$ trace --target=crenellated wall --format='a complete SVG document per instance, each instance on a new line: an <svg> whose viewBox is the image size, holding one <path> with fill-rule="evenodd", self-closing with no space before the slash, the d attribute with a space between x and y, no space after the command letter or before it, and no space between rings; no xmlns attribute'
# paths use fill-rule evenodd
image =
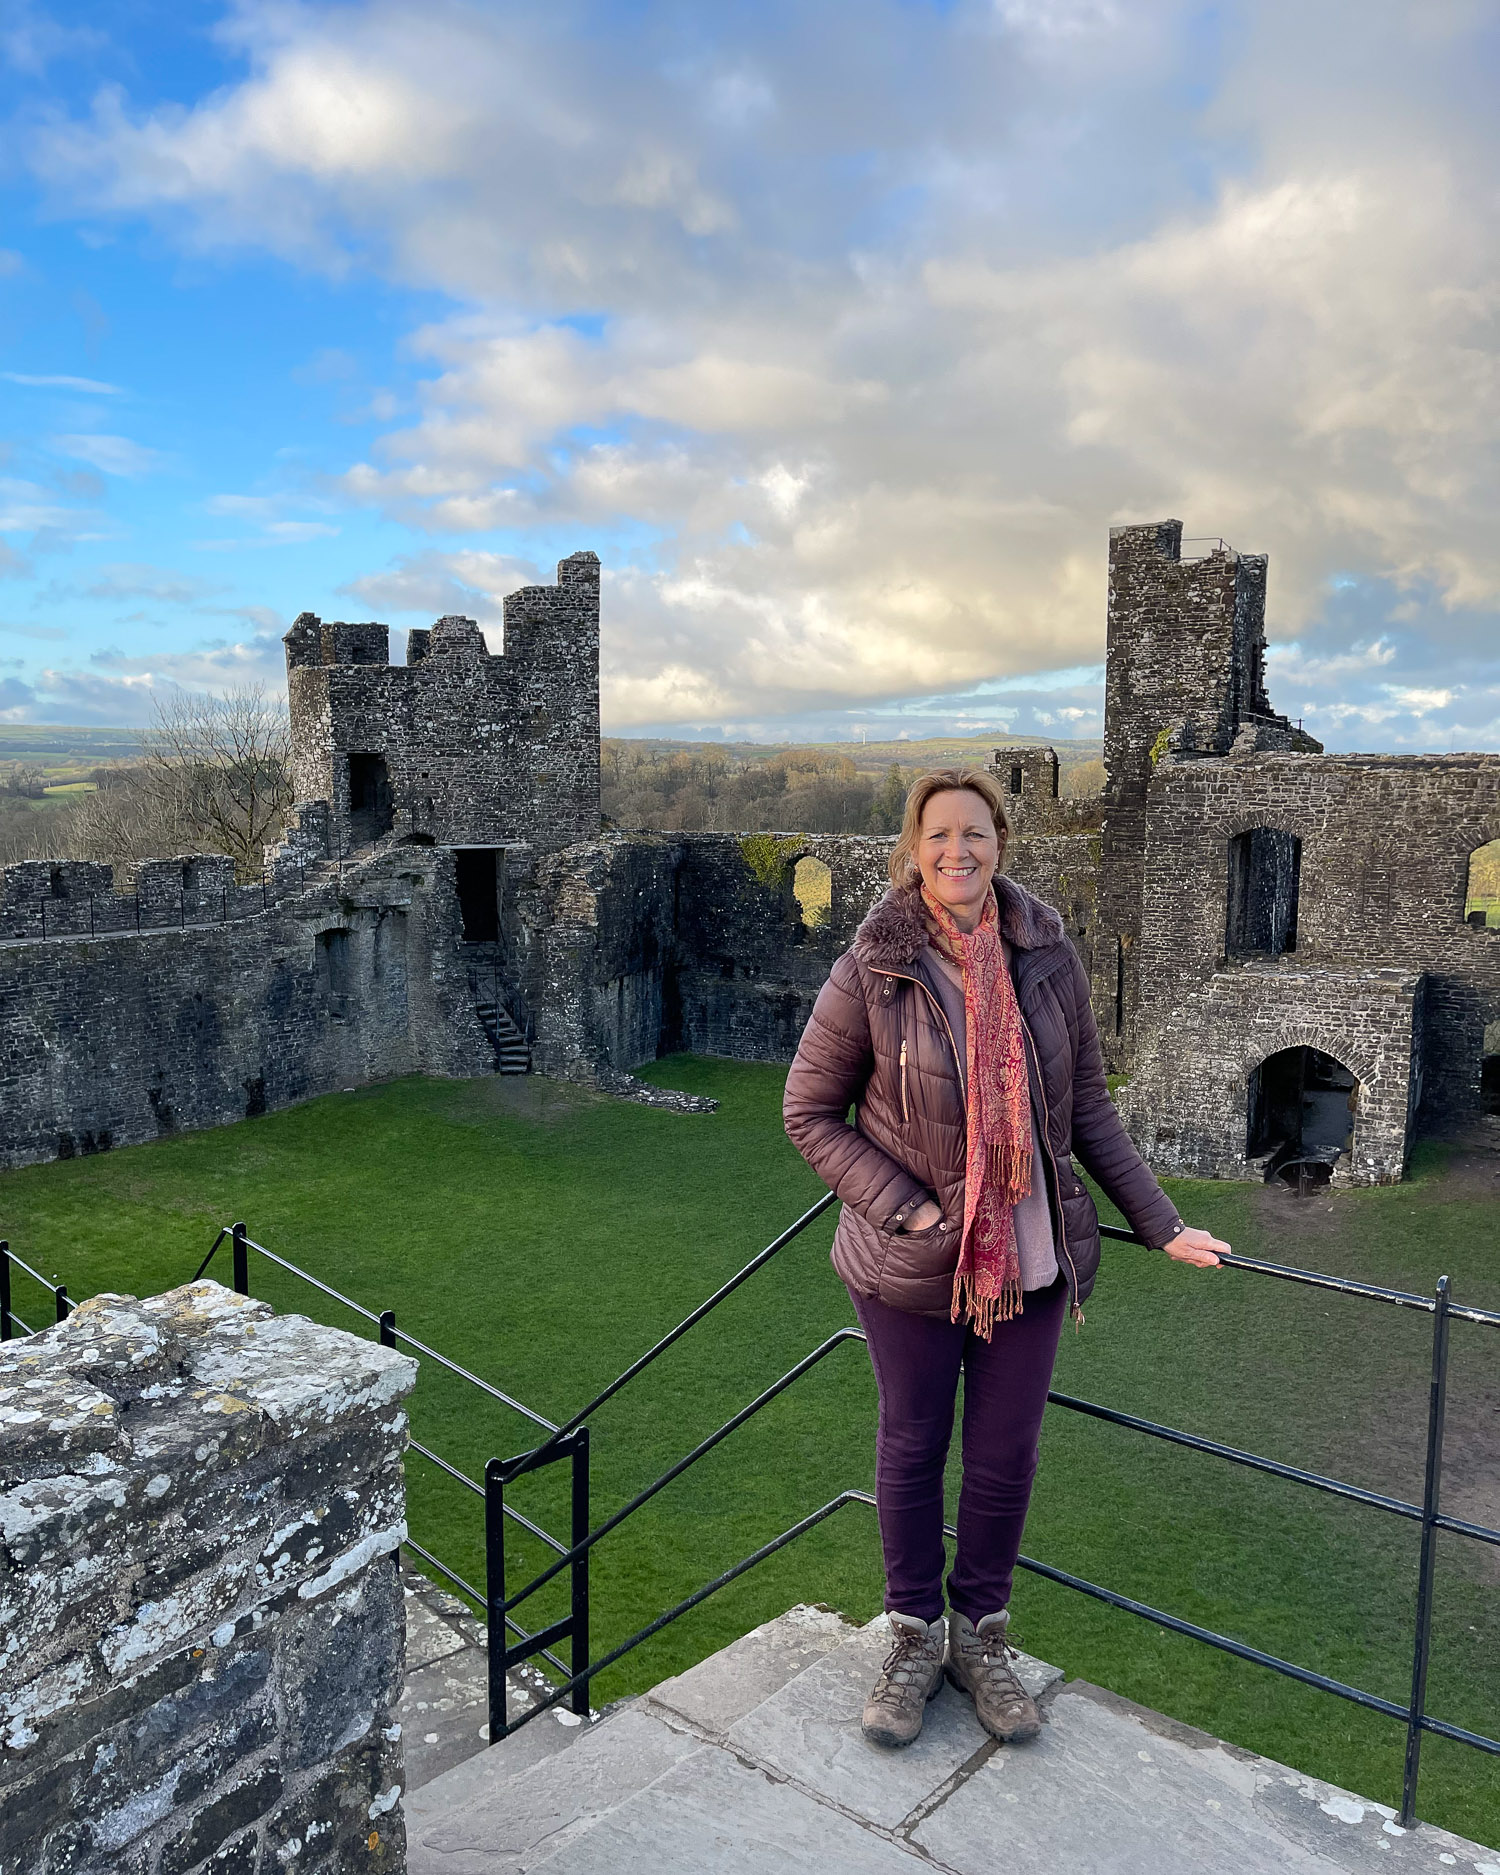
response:
<svg viewBox="0 0 1500 1875"><path fill-rule="evenodd" d="M475 621L451 616L409 636L406 665L390 665L388 627L327 622L303 613L285 636L295 781L298 798L328 802L334 850L345 850L392 831L448 846L493 846L521 840L546 851L598 835L599 824L599 561L586 551L559 563L557 585L522 588L504 599L504 655L492 656Z"/></svg>

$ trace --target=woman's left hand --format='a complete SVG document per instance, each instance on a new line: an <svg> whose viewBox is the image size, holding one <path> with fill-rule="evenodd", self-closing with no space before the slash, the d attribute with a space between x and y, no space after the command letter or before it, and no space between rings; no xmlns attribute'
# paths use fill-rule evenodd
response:
<svg viewBox="0 0 1500 1875"><path fill-rule="evenodd" d="M1185 1228L1164 1247L1166 1254L1175 1260L1199 1267L1219 1266L1220 1255L1229 1253L1231 1246L1226 1242L1219 1240L1207 1231L1195 1228Z"/></svg>

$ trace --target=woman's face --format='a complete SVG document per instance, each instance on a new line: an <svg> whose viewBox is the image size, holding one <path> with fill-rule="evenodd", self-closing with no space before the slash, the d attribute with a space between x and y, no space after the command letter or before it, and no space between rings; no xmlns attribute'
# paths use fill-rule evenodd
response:
<svg viewBox="0 0 1500 1875"><path fill-rule="evenodd" d="M916 857L924 884L933 897L951 912L962 929L971 929L976 923L1000 860L1000 845L989 804L977 792L965 789L940 791L929 799L922 813Z"/></svg>

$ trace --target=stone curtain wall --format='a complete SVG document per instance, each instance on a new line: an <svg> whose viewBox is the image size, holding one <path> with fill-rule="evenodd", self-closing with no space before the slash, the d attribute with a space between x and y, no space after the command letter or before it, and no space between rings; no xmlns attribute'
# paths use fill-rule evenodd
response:
<svg viewBox="0 0 1500 1875"><path fill-rule="evenodd" d="M1137 1067L1126 1101L1142 1146L1176 1170L1202 1162L1227 1172L1245 1145L1232 1139L1245 1102L1241 1079L1257 1062L1243 1060L1250 1039L1271 1053L1314 1029L1325 1039L1311 1043L1362 1076L1359 1059L1369 1059L1368 1024L1385 1005L1383 985L1423 978L1409 1091L1431 1120L1465 1119L1478 1111L1484 1027L1500 1018L1500 935L1464 923L1468 855L1500 832L1500 758L1492 756L1397 757L1261 753L1212 761L1170 760L1160 764L1152 790L1150 852L1145 874L1141 969L1144 988ZM1297 835L1302 842L1295 951L1273 966L1247 962L1242 988L1232 988L1237 966L1225 964L1230 840L1258 826ZM1214 1144L1198 1148L1153 1143L1200 1111L1213 1115ZM1237 1091L1215 1094L1209 1108L1204 1076L1224 1078L1231 1070ZM1399 1176L1402 1153L1380 1150L1381 1177ZM1401 1054L1401 1021L1397 1021L1381 1073ZM1392 1089L1380 1098L1390 1112L1407 1101Z"/></svg>
<svg viewBox="0 0 1500 1875"><path fill-rule="evenodd" d="M404 1870L403 1755L394 1710L404 1669L404 1618L394 1550L405 1533L401 1457L416 1363L398 1353L200 1282L148 1301L104 1295L80 1306L65 1324L0 1348L0 1868L7 1875L351 1875Z"/></svg>
<svg viewBox="0 0 1500 1875"><path fill-rule="evenodd" d="M1332 1176L1338 1185L1373 1185L1399 1181L1407 1163L1413 1090L1419 1087L1424 1009L1419 975L1398 970L1312 969L1289 957L1218 972L1178 1004L1165 1003L1150 1021L1149 1050L1143 1066L1115 1096L1135 1142L1159 1174L1227 1178L1247 1177L1248 1077L1271 1055L1303 1045L1334 1056L1359 1082L1350 1157L1340 1159Z"/></svg>
<svg viewBox="0 0 1500 1875"><path fill-rule="evenodd" d="M0 942L0 1164L7 1167L81 1154L253 1116L334 1089L419 1070L455 1074L492 1072L495 1058L479 1023L459 952L451 854L409 845L378 856L356 868L315 870L306 889L251 915L227 922L100 934ZM6 868L3 888L11 903L23 903L10 881L22 868Z"/></svg>
<svg viewBox="0 0 1500 1875"><path fill-rule="evenodd" d="M387 627L328 623L302 614L285 639L297 795L332 804L332 838L345 849L387 829L444 845L485 846L524 842L549 851L599 834L599 561L591 552L561 561L556 586L525 588L505 598L505 655L492 656L475 621L453 616L409 635L407 664L390 665ZM382 757L391 814L389 829L350 822L350 754Z"/></svg>

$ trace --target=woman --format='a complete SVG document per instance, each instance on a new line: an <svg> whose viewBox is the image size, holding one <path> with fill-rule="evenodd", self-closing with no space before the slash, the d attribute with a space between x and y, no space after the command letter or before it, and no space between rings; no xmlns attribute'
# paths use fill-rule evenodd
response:
<svg viewBox="0 0 1500 1875"><path fill-rule="evenodd" d="M998 783L986 770L948 768L924 775L911 787L886 891L821 989L787 1080L784 1113L789 1138L843 1203L832 1254L866 1336L879 1396L876 1487L893 1645L864 1709L864 1735L887 1747L910 1744L944 1675L973 1697L981 1724L1001 1741L1035 1737L1041 1718L1011 1666L1008 1600L1038 1456L1039 1435L1062 1319L1069 1308L1080 1325L1101 1252L1096 1210L1071 1161L1073 1151L1143 1238L1180 1262L1210 1267L1229 1246L1185 1226L1130 1142L1108 1096L1086 976L1055 912L1000 873L1009 827ZM960 1370L965 1384L957 1553L947 1584L952 1631L943 1622L943 1479Z"/></svg>

